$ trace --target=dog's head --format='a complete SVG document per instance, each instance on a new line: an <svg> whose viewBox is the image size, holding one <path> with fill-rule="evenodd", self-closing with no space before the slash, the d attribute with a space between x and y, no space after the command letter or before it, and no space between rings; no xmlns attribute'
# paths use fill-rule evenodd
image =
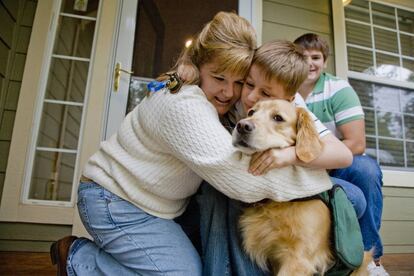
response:
<svg viewBox="0 0 414 276"><path fill-rule="evenodd" d="M304 109L295 107L294 104L284 100L269 100L256 103L248 112L248 117L239 121L233 131L233 145L243 152L249 154L264 151L271 148L284 148L292 145L296 145L296 153L299 159L305 162L310 162L319 156L322 150L322 145L312 119L308 112Z"/></svg>

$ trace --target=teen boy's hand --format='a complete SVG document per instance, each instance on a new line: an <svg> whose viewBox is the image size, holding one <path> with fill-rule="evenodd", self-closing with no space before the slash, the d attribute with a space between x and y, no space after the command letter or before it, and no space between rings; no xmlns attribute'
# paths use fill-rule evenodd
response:
<svg viewBox="0 0 414 276"><path fill-rule="evenodd" d="M263 152L259 152L252 155L249 168L249 172L254 175L261 175L266 173L270 170L276 168L280 168L285 166L292 165L296 164L297 159L296 155L295 148L296 147L292 146L287 148L279 149L270 149Z"/></svg>

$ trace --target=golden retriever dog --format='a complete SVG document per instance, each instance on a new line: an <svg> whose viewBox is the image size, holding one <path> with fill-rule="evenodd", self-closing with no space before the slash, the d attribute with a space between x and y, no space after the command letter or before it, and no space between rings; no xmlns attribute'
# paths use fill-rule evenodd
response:
<svg viewBox="0 0 414 276"><path fill-rule="evenodd" d="M284 202L278 202L267 200L254 204L246 208L240 219L240 226L244 248L250 257L264 270L268 270L269 263L274 275L313 275L317 273L323 274L330 268L334 261L334 256L331 249L330 239L331 231L331 222L330 211L323 201L319 199L311 199L302 201ZM248 117L239 121L233 132L233 144L241 151L248 154L264 151L271 148L282 148L295 145L298 158L305 162L310 162L320 155L323 145L315 128L312 118L305 109L295 107L293 103L282 100L268 100L259 102L248 112ZM367 259L358 271L354 271L353 275L368 275L366 268L370 260L367 253Z"/></svg>

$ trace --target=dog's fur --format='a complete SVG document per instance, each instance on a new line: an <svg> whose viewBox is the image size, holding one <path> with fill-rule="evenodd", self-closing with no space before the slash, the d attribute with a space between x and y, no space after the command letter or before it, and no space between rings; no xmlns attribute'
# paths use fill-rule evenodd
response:
<svg viewBox="0 0 414 276"><path fill-rule="evenodd" d="M247 253L262 269L267 270L269 263L275 275L312 275L316 273L324 274L334 262L334 258L330 245L331 221L329 209L321 200L317 199L289 202L275 202L270 200L252 205L246 209L240 219L240 224L243 240L243 245ZM293 104L283 100L269 100L259 102L249 111L248 117L238 122L236 128L233 132L233 144L241 151L248 154L259 152L272 148L282 148L295 145L298 158L305 162L310 162L319 156L323 146L309 113L304 108L296 108ZM364 264L352 275L367 275L366 267L371 259L368 251L364 256Z"/></svg>

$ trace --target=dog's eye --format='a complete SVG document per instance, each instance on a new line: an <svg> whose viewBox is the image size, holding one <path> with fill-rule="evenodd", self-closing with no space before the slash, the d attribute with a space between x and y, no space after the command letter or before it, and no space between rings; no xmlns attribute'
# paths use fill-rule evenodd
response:
<svg viewBox="0 0 414 276"><path fill-rule="evenodd" d="M276 115L272 118L277 122L283 122L284 121L283 117L279 115Z"/></svg>
<svg viewBox="0 0 414 276"><path fill-rule="evenodd" d="M247 116L249 116L249 117L253 115L255 112L255 110L251 110L253 109L249 110Z"/></svg>

